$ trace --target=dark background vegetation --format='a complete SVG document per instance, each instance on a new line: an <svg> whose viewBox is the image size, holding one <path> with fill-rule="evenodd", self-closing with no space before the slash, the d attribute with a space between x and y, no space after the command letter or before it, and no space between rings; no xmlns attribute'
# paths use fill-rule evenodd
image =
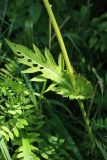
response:
<svg viewBox="0 0 107 160"><path fill-rule="evenodd" d="M84 102L92 124L93 131L96 136L100 141L105 150L107 150L107 120L106 122L107 116L107 1L105 0L50 0L55 16L60 27L63 38L69 54L70 59L77 73L80 73L87 77L92 83L94 87L95 92L92 99ZM32 47L32 43L35 43L38 47L42 49L46 46L48 47L49 35L49 19L45 8L43 4L42 0L0 0L0 67L3 68L9 62L9 58L12 62L15 59L6 44L3 38L6 38L14 42L18 43L23 44L30 48ZM62 104L66 106L71 111L72 115L71 117L63 108L59 107L57 103L52 106L52 109L57 115L61 120L68 131L73 138L76 143L82 154L86 159L95 160L94 156L90 157L87 150L88 146L88 140L84 140L84 143L82 143L84 133L84 123L81 114L81 112L77 105L76 101L70 101L67 99L57 95L53 93L49 93L45 95L47 99L52 99L58 101ZM57 60L57 56L61 52L52 28L52 38L51 52L54 58ZM20 72L21 69L17 68L14 72L14 68L11 74L21 77ZM43 106L44 114L48 113ZM50 116L47 117L50 119Z"/></svg>

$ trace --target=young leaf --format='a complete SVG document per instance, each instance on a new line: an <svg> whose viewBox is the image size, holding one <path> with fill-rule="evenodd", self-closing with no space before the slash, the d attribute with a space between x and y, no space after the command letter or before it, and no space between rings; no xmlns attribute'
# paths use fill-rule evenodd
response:
<svg viewBox="0 0 107 160"><path fill-rule="evenodd" d="M15 128L14 126L13 131L14 135L17 137L19 137L19 132L16 126Z"/></svg>
<svg viewBox="0 0 107 160"><path fill-rule="evenodd" d="M5 132L9 133L11 131L5 126L1 126L1 127Z"/></svg>

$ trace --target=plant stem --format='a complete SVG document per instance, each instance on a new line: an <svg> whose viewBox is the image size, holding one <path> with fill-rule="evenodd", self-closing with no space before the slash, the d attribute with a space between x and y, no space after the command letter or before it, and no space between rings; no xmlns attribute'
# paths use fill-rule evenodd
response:
<svg viewBox="0 0 107 160"><path fill-rule="evenodd" d="M80 107L82 113L86 126L90 140L91 140L92 144L95 144L95 141L92 131L90 124L90 122L84 107L84 105L82 101L78 100L78 103Z"/></svg>
<svg viewBox="0 0 107 160"><path fill-rule="evenodd" d="M51 36L52 32L51 21L49 18L49 50L51 50L51 38L52 34Z"/></svg>
<svg viewBox="0 0 107 160"><path fill-rule="evenodd" d="M73 72L73 68L71 64L70 63L66 49L64 43L63 39L58 26L52 10L48 0L43 0L44 3L50 18L52 24L56 34L60 47L62 51L63 56L68 70L70 77L73 88L76 88L75 80Z"/></svg>
<svg viewBox="0 0 107 160"><path fill-rule="evenodd" d="M71 83L73 87L74 91L76 91L76 82L75 77L73 71L73 66L72 66L68 57L67 51L65 45L61 34L57 23L52 10L48 0L43 0L45 6L47 11L52 24L56 34L61 50L66 64L70 77ZM89 119L85 110L83 102L80 100L78 100L78 103L80 107L85 123L88 133L90 139L93 145L94 143L95 145L95 141L94 138L90 124Z"/></svg>

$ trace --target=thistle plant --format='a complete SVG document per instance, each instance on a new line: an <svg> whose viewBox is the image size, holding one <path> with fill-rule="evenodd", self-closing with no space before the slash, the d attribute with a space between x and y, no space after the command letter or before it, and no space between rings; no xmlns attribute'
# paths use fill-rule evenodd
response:
<svg viewBox="0 0 107 160"><path fill-rule="evenodd" d="M66 48L62 37L58 26L55 18L51 8L48 0L43 0L45 6L49 16L54 29L59 43L61 49L66 65L68 71L72 86L73 86L74 92L77 90L76 81L74 74L74 70L72 64L71 64L69 59L68 56ZM78 103L82 112L83 116L86 126L89 136L93 144L95 143L94 137L92 132L89 120L86 112L82 101L78 99Z"/></svg>
<svg viewBox="0 0 107 160"><path fill-rule="evenodd" d="M50 79L52 83L50 84L48 88L44 90L44 93L50 91L50 90L55 92L58 94L62 95L63 97L67 97L71 100L75 99L77 100L83 116L89 137L93 145L94 144L95 146L95 140L90 124L89 119L85 110L84 103L83 105L83 100L90 98L91 98L93 92L93 88L91 82L89 82L86 78L79 74L75 73L73 66L70 62L66 48L61 34L57 23L50 5L48 0L43 0L45 6L55 32L61 49L62 54L59 54L58 59L58 65L55 61L52 55L49 50L45 47L45 52L44 54L39 50L37 46L33 44L33 50L31 50L26 47L22 45L13 43L8 40L6 40L7 43L12 50L18 57L18 62L23 64L27 66L27 69L22 71L22 73L39 73L38 75L33 77L30 81L40 82L44 82L48 79Z"/></svg>

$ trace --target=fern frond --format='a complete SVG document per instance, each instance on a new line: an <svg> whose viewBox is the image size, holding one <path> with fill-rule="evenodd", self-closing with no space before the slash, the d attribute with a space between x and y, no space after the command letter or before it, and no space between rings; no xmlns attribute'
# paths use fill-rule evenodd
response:
<svg viewBox="0 0 107 160"><path fill-rule="evenodd" d="M26 134L27 133L23 133L21 142L19 147L16 151L15 156L14 154L13 159L17 159L15 158L22 160L20 159L27 160L40 160L39 157L35 156L37 155L32 152L39 149L38 148L33 146L33 145L30 144L30 141Z"/></svg>
<svg viewBox="0 0 107 160"><path fill-rule="evenodd" d="M97 130L100 129L107 129L107 118L104 119L102 118L95 120L92 121L93 128Z"/></svg>
<svg viewBox="0 0 107 160"><path fill-rule="evenodd" d="M7 147L1 134L0 135L0 148L2 153L5 160L13 160L11 158Z"/></svg>
<svg viewBox="0 0 107 160"><path fill-rule="evenodd" d="M4 59L5 62L4 67L0 68L0 79L4 79L8 77L14 77L14 73L17 73L18 69L18 66L16 62L8 58Z"/></svg>
<svg viewBox="0 0 107 160"><path fill-rule="evenodd" d="M105 160L107 160L107 147L103 144L100 142L96 140L97 147L98 147L100 152L102 155L104 159Z"/></svg>

